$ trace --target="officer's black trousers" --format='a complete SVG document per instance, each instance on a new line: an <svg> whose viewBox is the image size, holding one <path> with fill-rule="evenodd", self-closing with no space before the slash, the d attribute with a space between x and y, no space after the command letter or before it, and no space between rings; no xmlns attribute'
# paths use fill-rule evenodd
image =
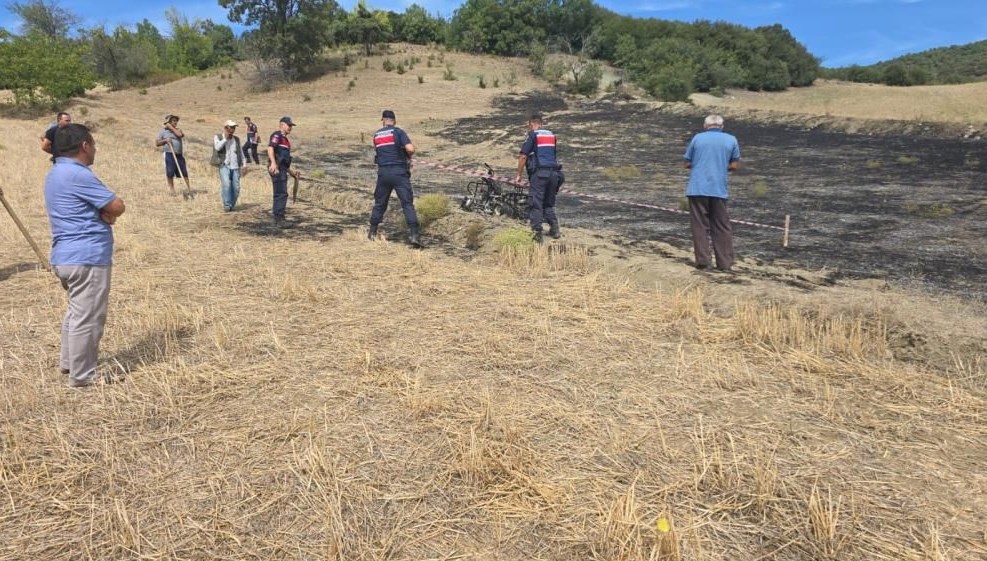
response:
<svg viewBox="0 0 987 561"><path fill-rule="evenodd" d="M379 171L374 196L375 202L370 218L370 226L376 226L380 224L384 217L392 191L396 192L398 198L401 204L407 224L411 228L418 228L418 222L417 215L413 203L413 193L409 173L402 168L396 168L392 171L383 166Z"/></svg>
<svg viewBox="0 0 987 561"><path fill-rule="evenodd" d="M288 177L288 168L281 166L276 174L272 174L273 190L273 203L272 214L276 217L284 217L286 210L288 195L288 189L287 185Z"/></svg>
<svg viewBox="0 0 987 561"><path fill-rule="evenodd" d="M528 177L530 185L529 191L530 197L529 218L532 229L537 232L542 230L542 224L546 222L550 225L557 225L558 221L555 211L555 204L560 178L557 172L552 169L538 169Z"/></svg>

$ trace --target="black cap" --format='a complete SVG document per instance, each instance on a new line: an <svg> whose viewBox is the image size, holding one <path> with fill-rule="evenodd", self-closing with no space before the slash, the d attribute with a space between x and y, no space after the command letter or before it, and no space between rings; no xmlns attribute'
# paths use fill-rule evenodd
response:
<svg viewBox="0 0 987 561"><path fill-rule="evenodd" d="M280 119L280 123L285 123L291 126L296 126L296 125L289 116L284 116Z"/></svg>
<svg viewBox="0 0 987 561"><path fill-rule="evenodd" d="M390 119L395 120L396 118L395 113L391 110L384 110L382 114L382 119Z"/></svg>

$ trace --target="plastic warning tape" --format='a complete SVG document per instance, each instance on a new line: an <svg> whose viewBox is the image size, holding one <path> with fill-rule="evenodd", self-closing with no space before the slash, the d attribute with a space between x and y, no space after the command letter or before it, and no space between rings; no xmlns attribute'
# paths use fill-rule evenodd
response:
<svg viewBox="0 0 987 561"><path fill-rule="evenodd" d="M490 175L486 172L427 160L415 159L415 166L421 165L441 170L473 177L488 177L495 180L522 187L527 186L529 182L523 181L517 183L511 178L502 176ZM563 187L558 191L579 197L598 200L677 214L688 215L689 212L678 209L643 203L623 200L603 195L584 193L576 191ZM760 228L784 231L784 227L776 226L741 220L731 219L730 222L738 224Z"/></svg>

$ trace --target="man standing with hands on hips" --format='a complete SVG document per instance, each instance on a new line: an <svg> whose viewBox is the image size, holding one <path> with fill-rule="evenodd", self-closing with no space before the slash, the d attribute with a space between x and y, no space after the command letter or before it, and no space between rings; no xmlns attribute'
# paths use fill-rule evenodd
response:
<svg viewBox="0 0 987 561"><path fill-rule="evenodd" d="M529 218L535 242L540 244L543 240L542 224L546 221L550 225L549 235L556 240L561 237L558 219L555 212L556 195L562 182L561 167L558 163L556 153L556 135L543 126L543 119L540 113L533 113L528 120L528 133L519 153L515 183L520 184L522 172L526 170L529 178L529 189L530 199Z"/></svg>
<svg viewBox="0 0 987 561"><path fill-rule="evenodd" d="M283 116L279 122L279 130L271 135L267 149L267 153L269 160L268 170L272 178L273 186L273 204L272 208L273 222L275 226L284 226L288 194L287 180L289 175L300 180L300 174L290 169L292 160L291 153L291 144L288 138L295 124L289 116Z"/></svg>
<svg viewBox="0 0 987 561"><path fill-rule="evenodd" d="M690 142L684 155L685 166L690 172L686 193L689 204L690 221L697 269L704 270L709 269L714 255L716 270L728 272L732 269L734 252L730 219L727 209L728 191L728 175L739 168L740 152L739 143L733 135L723 132L724 120L720 115L708 115L704 121L704 131L694 136ZM710 253L710 238L712 238L712 257Z"/></svg>
<svg viewBox="0 0 987 561"><path fill-rule="evenodd" d="M68 309L62 323L59 367L63 375L68 375L70 387L78 388L106 383L112 380L96 372L99 346L105 324L111 280L111 269L114 240L112 226L125 209L124 202L106 187L90 169L96 154L96 143L87 127L79 124L69 124L56 132L57 158L45 179L44 196L52 234L51 262L55 274L68 294Z"/></svg>

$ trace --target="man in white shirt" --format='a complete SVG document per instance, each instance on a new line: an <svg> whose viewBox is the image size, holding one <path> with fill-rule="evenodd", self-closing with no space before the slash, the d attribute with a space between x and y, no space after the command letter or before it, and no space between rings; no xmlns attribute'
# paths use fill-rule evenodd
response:
<svg viewBox="0 0 987 561"><path fill-rule="evenodd" d="M221 183L221 193L224 211L229 212L234 209L240 192L240 171L243 166L243 156L240 139L234 134L238 123L228 119L225 123L223 133L214 136L214 149L213 164L219 166L219 172Z"/></svg>

